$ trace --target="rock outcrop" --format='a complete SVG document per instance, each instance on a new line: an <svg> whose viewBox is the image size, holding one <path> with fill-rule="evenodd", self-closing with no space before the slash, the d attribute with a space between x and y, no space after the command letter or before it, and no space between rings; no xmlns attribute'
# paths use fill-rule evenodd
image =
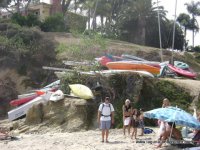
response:
<svg viewBox="0 0 200 150"><path fill-rule="evenodd" d="M37 125L41 123L46 126L51 127L60 127L61 131L66 131L70 132L74 131L85 130L89 129L92 126L94 126L92 122L93 122L94 116L96 113L95 103L91 100L86 100L74 98L66 98L63 100L61 100L57 102L53 102L49 101L45 106L45 104L41 104L35 105L29 110L26 116L25 124L28 125Z"/></svg>
<svg viewBox="0 0 200 150"><path fill-rule="evenodd" d="M2 117L6 115L10 107L9 102L13 99L17 97L17 92L15 87L15 83L11 80L12 79L8 77L4 77L0 79L0 117Z"/></svg>

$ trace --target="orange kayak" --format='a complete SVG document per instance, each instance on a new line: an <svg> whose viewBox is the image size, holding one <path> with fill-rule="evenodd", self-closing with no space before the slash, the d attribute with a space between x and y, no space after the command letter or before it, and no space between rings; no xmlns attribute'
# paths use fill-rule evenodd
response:
<svg viewBox="0 0 200 150"><path fill-rule="evenodd" d="M159 74L160 72L160 68L155 67L145 64L135 63L127 61L118 61L116 62L109 62L105 65L110 69L114 69L118 70L116 69L123 70L136 70L145 71L149 72L153 74Z"/></svg>

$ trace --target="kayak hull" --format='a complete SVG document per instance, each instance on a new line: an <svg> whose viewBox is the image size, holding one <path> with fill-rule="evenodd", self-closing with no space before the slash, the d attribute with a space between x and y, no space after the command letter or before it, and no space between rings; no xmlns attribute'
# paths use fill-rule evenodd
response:
<svg viewBox="0 0 200 150"><path fill-rule="evenodd" d="M87 86L80 84L73 84L69 85L69 86L75 96L77 96L83 99L87 99L85 100L89 99L93 99L94 97L93 93L92 92Z"/></svg>
<svg viewBox="0 0 200 150"><path fill-rule="evenodd" d="M125 62L113 62L107 63L106 67L107 66L110 69L114 69L118 70L116 69L123 70L134 70L141 71L145 71L149 72L153 74L159 74L160 72L160 68L154 67L146 64L136 63L128 62L129 61Z"/></svg>
<svg viewBox="0 0 200 150"><path fill-rule="evenodd" d="M195 77L196 79L197 75L196 73L192 73L192 72L181 69L171 65L172 64L168 64L168 67L173 71L179 75L194 79Z"/></svg>

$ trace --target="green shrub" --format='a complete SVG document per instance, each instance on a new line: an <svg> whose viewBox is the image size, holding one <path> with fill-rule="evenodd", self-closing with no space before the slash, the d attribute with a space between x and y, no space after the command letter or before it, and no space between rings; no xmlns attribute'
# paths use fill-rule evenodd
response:
<svg viewBox="0 0 200 150"><path fill-rule="evenodd" d="M70 32L77 31L75 32L82 33L86 28L87 17L76 14L71 12L67 12L66 17L67 23L70 29Z"/></svg>
<svg viewBox="0 0 200 150"><path fill-rule="evenodd" d="M26 24L26 17L21 15L22 14L16 13L12 15L11 19L12 23L19 24L21 26L25 26Z"/></svg>
<svg viewBox="0 0 200 150"><path fill-rule="evenodd" d="M34 26L40 26L41 23L36 15L32 14L28 14L27 16L22 16L21 14L17 13L16 13L12 15L11 19L12 23L19 24L21 26L33 27Z"/></svg>
<svg viewBox="0 0 200 150"><path fill-rule="evenodd" d="M33 14L28 14L28 16L26 16L26 26L31 27L36 26L40 26L41 25L41 21L39 20L38 16L37 16Z"/></svg>
<svg viewBox="0 0 200 150"><path fill-rule="evenodd" d="M198 52L200 53L200 46L195 46L193 49L193 51Z"/></svg>
<svg viewBox="0 0 200 150"><path fill-rule="evenodd" d="M65 23L64 17L63 15L58 13L58 14L53 15L46 18L45 20L41 25L41 30L45 32L61 32L68 31L68 28Z"/></svg>
<svg viewBox="0 0 200 150"><path fill-rule="evenodd" d="M173 106L176 106L181 108L185 110L189 110L188 109L192 101L192 98L188 92L184 91L184 90L173 83L168 81L159 80L155 85L157 89L162 95L163 97L167 97L169 99Z"/></svg>

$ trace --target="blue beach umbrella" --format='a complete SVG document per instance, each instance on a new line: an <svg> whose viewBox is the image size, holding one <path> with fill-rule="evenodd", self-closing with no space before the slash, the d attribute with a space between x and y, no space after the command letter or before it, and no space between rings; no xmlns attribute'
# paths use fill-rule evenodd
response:
<svg viewBox="0 0 200 150"><path fill-rule="evenodd" d="M175 122L175 124L189 127L191 128L200 129L200 122L190 114L185 111L181 109L176 107L173 107L169 106L171 107L161 108L154 109L150 111L144 112L144 116L148 118L158 119L167 122Z"/></svg>

